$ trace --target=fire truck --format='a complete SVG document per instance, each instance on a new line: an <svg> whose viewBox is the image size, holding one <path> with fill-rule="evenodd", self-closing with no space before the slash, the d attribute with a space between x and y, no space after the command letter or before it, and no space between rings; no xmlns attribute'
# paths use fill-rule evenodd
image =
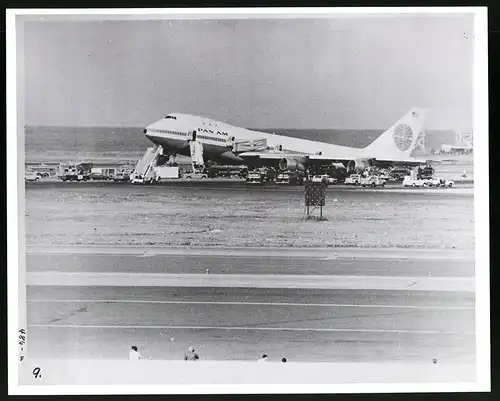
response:
<svg viewBox="0 0 500 401"><path fill-rule="evenodd" d="M86 181L90 178L90 174L92 167L92 163L82 163L77 165L61 165L60 178L64 181Z"/></svg>

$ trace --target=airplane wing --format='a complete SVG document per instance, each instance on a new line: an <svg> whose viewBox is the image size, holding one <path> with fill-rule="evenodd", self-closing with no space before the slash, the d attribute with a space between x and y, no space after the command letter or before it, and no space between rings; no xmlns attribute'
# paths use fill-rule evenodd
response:
<svg viewBox="0 0 500 401"><path fill-rule="evenodd" d="M373 160L380 163L396 165L409 166L416 166L423 165L427 164L427 161L413 158L378 158L376 157L371 160Z"/></svg>
<svg viewBox="0 0 500 401"><path fill-rule="evenodd" d="M270 160L274 160L278 161L284 158L296 158L299 156L303 157L307 157L310 155L301 155L282 152L272 152L274 153L266 152L243 152L245 153L241 153L237 156L244 158L257 158Z"/></svg>
<svg viewBox="0 0 500 401"><path fill-rule="evenodd" d="M262 164L277 164L281 166L291 165L300 166L336 163L342 163L348 167L376 165L383 166L399 165L410 166L416 166L426 164L426 160L419 160L410 156L419 138L427 113L426 109L414 107L370 144L363 148L336 147L332 146L322 153L315 151L326 150L327 145L318 143L318 148L314 149L311 141L302 143L292 140L287 141L285 136L278 140L288 142L293 151L285 150L279 145L273 150L268 148L256 149L255 147L243 148L239 156L252 162L260 159ZM308 150L302 153L302 149ZM271 142L276 144L277 140Z"/></svg>
<svg viewBox="0 0 500 401"><path fill-rule="evenodd" d="M275 161L277 164L280 160L287 159L295 160L309 164L342 163L349 162L357 157L334 157L322 155L310 154L302 154L282 152L274 152L270 153L264 152L245 152L238 155L241 157L251 159L261 159L270 162ZM388 158L366 157L362 157L365 159L375 161L384 164L412 166L425 165L428 161L411 158Z"/></svg>

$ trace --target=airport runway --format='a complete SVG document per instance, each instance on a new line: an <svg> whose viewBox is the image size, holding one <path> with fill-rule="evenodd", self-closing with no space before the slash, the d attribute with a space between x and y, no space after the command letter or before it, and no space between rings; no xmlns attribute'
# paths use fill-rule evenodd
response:
<svg viewBox="0 0 500 401"><path fill-rule="evenodd" d="M295 361L423 361L433 359L472 363L475 353L474 292L460 289L453 280L474 278L470 261L464 260L364 259L338 258L334 260L322 260L317 258L243 257L240 264L234 256L211 255L205 258L180 254L158 254L143 258L136 255L42 254L29 251L27 262L28 284L35 277L28 289L28 352L32 357L125 358L130 345L137 345L145 357L156 359L180 359L188 346L195 346L202 359L254 360L265 352L275 361L284 356ZM349 275L363 282L357 289L269 288L265 279L286 274L287 280L297 280L310 275L341 281ZM168 274L172 272L193 282L193 286L139 286L124 282L121 274L139 278L154 276L152 272ZM391 289L390 281L411 277L421 277L422 281L442 280L450 286L446 291L428 291L403 288ZM215 277L238 277L258 276L263 284L251 287L195 285ZM56 285L37 285L36 278L42 275L53 279L58 274L81 274L82 280L76 283L60 282ZM98 273L108 274L115 281L111 284L86 285L86 279ZM373 289L372 281L376 279L379 284L386 282L386 288ZM200 274L207 267L212 271L208 275Z"/></svg>
<svg viewBox="0 0 500 401"><path fill-rule="evenodd" d="M390 259L339 257L327 258L296 257L260 255L162 255L160 249L160 254L131 254L127 255L107 254L102 255L88 254L27 254L27 267L29 271L88 272L140 273L196 274L205 273L208 268L210 274L291 274L302 275L392 276L467 277L474 276L474 260L451 260L443 259L438 261L431 259Z"/></svg>

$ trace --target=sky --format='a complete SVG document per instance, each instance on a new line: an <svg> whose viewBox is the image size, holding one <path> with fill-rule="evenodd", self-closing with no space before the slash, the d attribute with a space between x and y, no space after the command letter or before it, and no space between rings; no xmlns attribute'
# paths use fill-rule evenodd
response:
<svg viewBox="0 0 500 401"><path fill-rule="evenodd" d="M24 21L24 66L25 92L25 125L142 127L162 118L170 112L181 112L203 116L249 128L311 128L380 129L389 127L414 106L430 108L427 129L472 130L473 19L471 15L414 15L328 18L172 20Z"/></svg>

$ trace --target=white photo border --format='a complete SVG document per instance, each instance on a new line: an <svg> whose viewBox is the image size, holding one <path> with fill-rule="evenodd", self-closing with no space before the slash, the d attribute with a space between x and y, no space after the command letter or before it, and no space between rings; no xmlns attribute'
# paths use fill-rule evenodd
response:
<svg viewBox="0 0 500 401"><path fill-rule="evenodd" d="M488 54L487 7L417 7L397 8L368 7L364 8L257 8L207 9L6 9L7 63L7 206L8 302L8 372L9 394L16 395L53 394L170 394L282 393L339 393L432 392L491 391L490 354L489 235L489 172L488 149ZM19 25L28 20L95 20L103 17L107 20L168 19L197 18L295 18L302 17L317 18L369 16L374 17L390 14L458 14L474 14L474 91L473 96L474 170L475 181L474 188L476 290L476 337L477 367L475 383L453 383L449 384L415 383L304 385L193 385L171 386L83 386L19 385L19 362L18 329L26 327L25 300L22 290L25 286L24 253L24 182L22 178L24 162L24 116L17 113L24 101L21 78L17 75L22 67L18 65ZM232 364L222 365L218 363L216 375L230 374ZM207 362L206 375L214 368ZM195 383L196 379L191 377L190 382Z"/></svg>

